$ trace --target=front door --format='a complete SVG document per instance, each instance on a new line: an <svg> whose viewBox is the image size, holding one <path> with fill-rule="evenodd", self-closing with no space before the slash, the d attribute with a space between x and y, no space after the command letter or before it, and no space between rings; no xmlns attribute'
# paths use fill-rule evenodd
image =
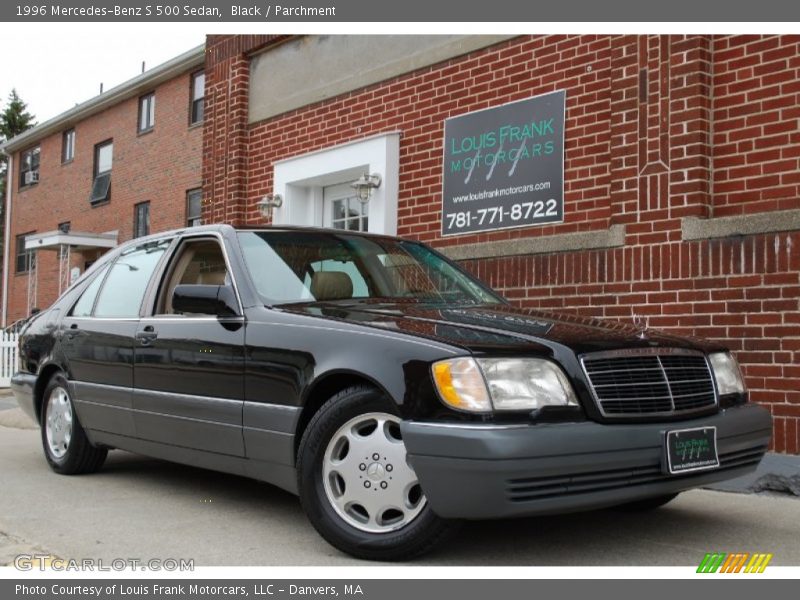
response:
<svg viewBox="0 0 800 600"><path fill-rule="evenodd" d="M178 248L170 260L154 300L151 313L141 319L136 332L134 379L134 414L137 436L143 439L183 447L236 456L245 456L242 432L242 414L244 397L244 321L242 317L218 317L214 315L176 313L172 307L172 295L177 284L232 285L222 247L217 239L205 237L185 240Z"/></svg>

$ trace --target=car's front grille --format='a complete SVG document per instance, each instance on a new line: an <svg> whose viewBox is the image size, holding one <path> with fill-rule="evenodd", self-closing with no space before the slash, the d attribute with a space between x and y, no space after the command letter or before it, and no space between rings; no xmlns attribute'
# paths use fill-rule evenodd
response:
<svg viewBox="0 0 800 600"><path fill-rule="evenodd" d="M658 348L654 349L636 349L595 353L584 355L581 360L593 396L602 414L608 417L638 417L679 415L706 410L716 405L717 399L711 372L705 356L699 352L680 349Z"/></svg>
<svg viewBox="0 0 800 600"><path fill-rule="evenodd" d="M506 481L506 493L511 502L527 502L562 496L605 491L620 488L661 482L680 478L689 480L719 471L725 472L746 467L755 467L763 457L767 449L766 446L757 446L719 455L719 467L708 471L697 471L680 475L666 475L659 464L628 468L582 473L565 474L556 476L515 478Z"/></svg>

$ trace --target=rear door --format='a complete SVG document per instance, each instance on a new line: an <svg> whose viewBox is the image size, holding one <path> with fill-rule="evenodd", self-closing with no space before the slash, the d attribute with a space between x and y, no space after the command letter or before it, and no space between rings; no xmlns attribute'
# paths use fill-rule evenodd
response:
<svg viewBox="0 0 800 600"><path fill-rule="evenodd" d="M242 414L244 398L244 320L242 316L222 317L203 314L179 314L172 307L172 293L178 284L233 285L221 240L215 237L204 236L184 239L170 259L153 299L151 313L141 319L136 332L134 380L134 416L138 438L183 447L243 457Z"/></svg>
<svg viewBox="0 0 800 600"><path fill-rule="evenodd" d="M132 413L133 361L134 339L143 300L151 278L170 241L162 241L136 246L125 251L94 278L62 321L61 330L61 346L66 358L78 415L84 428L124 435L135 435Z"/></svg>

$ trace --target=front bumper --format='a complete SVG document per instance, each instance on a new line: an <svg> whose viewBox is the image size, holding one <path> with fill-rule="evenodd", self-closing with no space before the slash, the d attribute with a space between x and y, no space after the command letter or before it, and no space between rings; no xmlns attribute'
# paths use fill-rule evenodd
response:
<svg viewBox="0 0 800 600"><path fill-rule="evenodd" d="M607 507L645 498L678 492L743 475L755 469L766 451L772 431L771 415L758 405L748 404L722 411L714 415L673 423L603 424L589 421L569 423L505 425L442 423L406 421L401 426L409 461L434 512L445 518L483 519L572 512ZM677 475L666 475L661 468L665 432L670 429L682 429L715 425L720 466L716 469Z"/></svg>

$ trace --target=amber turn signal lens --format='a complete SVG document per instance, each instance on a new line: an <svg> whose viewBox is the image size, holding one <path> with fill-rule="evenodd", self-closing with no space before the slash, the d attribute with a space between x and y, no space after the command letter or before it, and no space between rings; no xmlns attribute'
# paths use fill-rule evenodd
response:
<svg viewBox="0 0 800 600"><path fill-rule="evenodd" d="M448 405L456 409L474 412L489 412L492 408L487 388L481 371L474 359L470 358L457 358L438 362L433 365L433 377L438 392L442 400Z"/></svg>

